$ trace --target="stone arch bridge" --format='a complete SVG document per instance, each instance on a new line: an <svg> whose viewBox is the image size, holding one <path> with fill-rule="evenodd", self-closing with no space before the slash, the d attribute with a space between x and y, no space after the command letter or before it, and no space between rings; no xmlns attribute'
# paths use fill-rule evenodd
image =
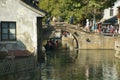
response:
<svg viewBox="0 0 120 80"><path fill-rule="evenodd" d="M76 25L72 25L65 23L59 23L55 24L54 22L54 25L52 24L54 28L54 30L59 29L61 29L68 32L72 34L76 42L76 48L79 49L114 49L115 45L116 40L117 41L120 41L120 37L118 36L113 36L115 37L111 36L105 36L99 33L92 33L83 31L82 29L77 27Z"/></svg>

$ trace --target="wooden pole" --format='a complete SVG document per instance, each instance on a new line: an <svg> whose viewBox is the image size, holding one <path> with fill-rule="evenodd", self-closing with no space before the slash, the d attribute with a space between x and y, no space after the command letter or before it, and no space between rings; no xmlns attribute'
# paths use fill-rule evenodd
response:
<svg viewBox="0 0 120 80"><path fill-rule="evenodd" d="M119 29L118 33L120 34L120 7L118 7L118 14L117 18L118 16L118 21Z"/></svg>
<svg viewBox="0 0 120 80"><path fill-rule="evenodd" d="M37 17L37 58L38 62L42 62L41 61L43 57L42 48L42 36L43 38L42 31L42 17Z"/></svg>

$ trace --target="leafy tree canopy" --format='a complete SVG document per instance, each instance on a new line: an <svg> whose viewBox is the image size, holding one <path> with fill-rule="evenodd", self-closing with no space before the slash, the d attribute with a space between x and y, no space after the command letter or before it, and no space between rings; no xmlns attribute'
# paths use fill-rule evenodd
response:
<svg viewBox="0 0 120 80"><path fill-rule="evenodd" d="M83 18L87 18L92 19L93 18L93 14L95 14L97 19L99 20L102 16L102 14L101 14L105 8L106 8L110 7L114 5L114 2L116 2L116 0L40 0L39 5L40 8L46 10L49 14L49 16L58 16L56 17L60 16L65 20L67 20L71 17L69 16L73 16L76 22L85 19Z"/></svg>

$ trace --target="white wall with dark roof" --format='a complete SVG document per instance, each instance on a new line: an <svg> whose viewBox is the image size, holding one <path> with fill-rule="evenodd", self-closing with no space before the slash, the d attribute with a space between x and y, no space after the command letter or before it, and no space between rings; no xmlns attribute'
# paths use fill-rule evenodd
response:
<svg viewBox="0 0 120 80"><path fill-rule="evenodd" d="M117 15L117 7L120 6L120 0L117 0L114 4L114 6L110 8L105 9L104 11L103 20L102 18L103 21L108 19L112 17ZM110 9L113 9L113 16L110 16Z"/></svg>
<svg viewBox="0 0 120 80"><path fill-rule="evenodd" d="M37 20L36 22L38 15L39 17L42 16L36 13L24 6L20 3L20 0L0 0L0 22L3 21L14 21L16 22L17 42L16 41L17 45L16 49L23 49L21 50L26 49L30 51L31 52L35 52L33 51L37 50L37 25L36 27ZM5 43L7 43L6 41Z"/></svg>

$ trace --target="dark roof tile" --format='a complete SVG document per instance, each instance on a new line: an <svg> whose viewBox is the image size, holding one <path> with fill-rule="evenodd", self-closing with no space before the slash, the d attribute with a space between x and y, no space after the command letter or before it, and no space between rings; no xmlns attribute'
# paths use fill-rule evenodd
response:
<svg viewBox="0 0 120 80"><path fill-rule="evenodd" d="M23 2L35 9L38 10L46 15L49 14L44 10L41 9L36 5L40 2L36 0L20 0Z"/></svg>
<svg viewBox="0 0 120 80"><path fill-rule="evenodd" d="M31 53L29 51L25 50L9 50L7 54L9 55L7 56L12 56L12 55L16 57L23 57L31 55Z"/></svg>

